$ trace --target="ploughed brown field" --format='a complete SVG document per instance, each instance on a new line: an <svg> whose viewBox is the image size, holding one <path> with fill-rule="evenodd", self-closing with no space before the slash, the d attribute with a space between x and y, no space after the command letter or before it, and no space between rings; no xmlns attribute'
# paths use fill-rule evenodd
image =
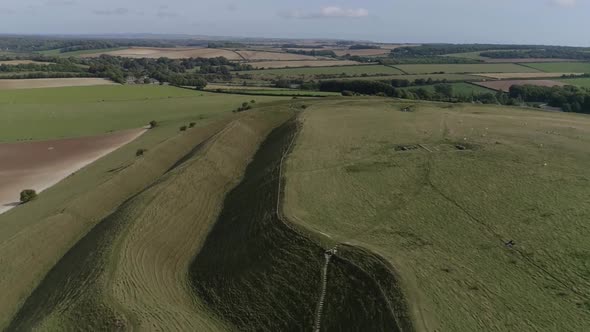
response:
<svg viewBox="0 0 590 332"><path fill-rule="evenodd" d="M178 59L196 57L206 58L223 57L227 58L229 60L242 60L243 58L235 52L230 50L210 48L165 48L143 47L132 47L127 49L81 55L81 57L97 57L103 54L132 58L156 58L165 57L173 59Z"/></svg>
<svg viewBox="0 0 590 332"><path fill-rule="evenodd" d="M475 84L488 88L496 90L500 90L506 92L508 92L511 86L516 85L531 85L548 87L557 86L565 86L566 84L562 82L550 80L503 80L501 81L472 82Z"/></svg>
<svg viewBox="0 0 590 332"><path fill-rule="evenodd" d="M112 85L116 85L118 84L107 79L99 78L49 78L45 79L0 79L0 90L22 89L43 88L61 87L80 86Z"/></svg>
<svg viewBox="0 0 590 332"><path fill-rule="evenodd" d="M0 145L0 213L7 211L18 204L20 192L24 189L33 189L39 192L54 185L71 174L135 139L145 132L145 129L131 129L103 135L96 136L31 142L5 143Z"/></svg>

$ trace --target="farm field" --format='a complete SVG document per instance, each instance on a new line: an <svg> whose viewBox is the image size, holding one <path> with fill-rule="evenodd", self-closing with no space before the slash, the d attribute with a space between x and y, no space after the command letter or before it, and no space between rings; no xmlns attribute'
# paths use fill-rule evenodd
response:
<svg viewBox="0 0 590 332"><path fill-rule="evenodd" d="M6 61L0 61L0 65L12 65L31 64L51 64L51 62L44 62L29 60L8 60Z"/></svg>
<svg viewBox="0 0 590 332"><path fill-rule="evenodd" d="M0 151L3 161L0 165L0 214L19 204L19 192L25 188L34 190L38 193L54 185L66 177L91 163L139 137L145 130L140 128L128 130L97 136L67 139L30 142L8 143L0 143Z"/></svg>
<svg viewBox="0 0 590 332"><path fill-rule="evenodd" d="M0 142L23 140L36 140L96 135L119 130L144 127L150 120L156 120L173 132L177 131L179 126L192 121L209 119L225 115L245 102L249 102L252 98L247 96L216 94L200 91L163 86L96 86L94 87L79 87L6 91L0 91ZM256 102L275 101L286 98L257 96ZM42 126L31 126L30 123L42 123Z"/></svg>
<svg viewBox="0 0 590 332"><path fill-rule="evenodd" d="M272 69L240 72L242 74L250 74L259 76L262 75L272 75L277 76L279 75L292 77L304 75L310 76L311 75L337 75L341 74L352 75L360 75L364 74L371 75L377 75L381 74L385 75L390 74L402 74L402 72L397 69L391 67L380 65L357 65L355 66L325 67L303 68Z"/></svg>
<svg viewBox="0 0 590 332"><path fill-rule="evenodd" d="M338 56L344 56L348 54L352 56L382 56L387 55L391 53L391 49L386 49L382 48L380 49L352 49L354 50L348 49L333 49L334 53Z"/></svg>
<svg viewBox="0 0 590 332"><path fill-rule="evenodd" d="M494 91L484 86L480 86L468 83L464 83L450 83L453 88L453 95L458 96L460 95L465 96L469 96L473 94L479 94L492 92ZM414 86L401 89L415 89L422 88L427 90L431 92L435 92L435 85L426 85L422 86Z"/></svg>
<svg viewBox="0 0 590 332"><path fill-rule="evenodd" d="M588 77L584 78L578 78L568 79L564 79L558 80L568 85L572 85L586 88L590 88L590 78L586 78Z"/></svg>
<svg viewBox="0 0 590 332"><path fill-rule="evenodd" d="M577 61L569 59L545 58L513 58L509 59L491 58L481 56L482 51L478 51L474 52L456 53L444 55L446 56L455 57L477 60L492 63L515 63L548 62L552 62Z"/></svg>
<svg viewBox="0 0 590 332"><path fill-rule="evenodd" d="M551 58L514 58L502 59L486 58L485 60L486 62L495 63L525 63L523 64L530 63L541 63L548 62L546 63L561 62L576 62L580 60L567 59Z"/></svg>
<svg viewBox="0 0 590 332"><path fill-rule="evenodd" d="M78 326L88 330L128 327L170 328L203 330L228 330L232 325L219 319L191 289L188 271L191 261L206 239L207 231L215 221L225 195L235 184L261 142L272 129L292 116L287 107L276 104L272 109L241 113L180 134L175 134L162 141L150 136L161 136L157 129L149 131L130 147L123 148L93 164L44 193L30 205L20 207L0 216L0 237L2 257L16 257L9 262L4 261L0 270L3 276L15 276L0 281L11 285L0 305L0 326L9 330L32 329L67 330ZM26 255L9 255L15 251L31 253L42 262L60 260L47 278L38 280L52 266L48 264L27 264ZM150 141L154 144L144 157L129 160L134 148ZM39 281L39 285L17 313L15 305ZM69 298L61 297L69 288L81 292ZM16 272L25 270L27 277L16 280ZM143 313L136 317L125 316L128 310ZM154 306L167 309L155 313L151 310ZM149 257L148 261L136 260L137 255ZM137 293L138 283L148 287ZM72 243L78 243L61 259ZM205 145L197 152L193 149L201 143ZM14 237L15 231L26 236ZM117 205L131 197L125 205ZM50 240L51 246L40 244ZM147 223L154 227L142 227ZM36 217L30 217L33 210Z"/></svg>
<svg viewBox="0 0 590 332"><path fill-rule="evenodd" d="M57 49L37 52L40 54L51 56L61 56L63 57L78 56L90 54L105 53L124 50L129 49L126 47L120 47L118 48L113 48L97 49L85 50L66 52L61 53L61 49Z"/></svg>
<svg viewBox="0 0 590 332"><path fill-rule="evenodd" d="M251 61L261 60L287 61L292 61L303 60L310 61L317 60L317 58L312 56L296 54L287 53L279 52L270 52L251 50L238 50L234 51L241 56L244 60Z"/></svg>
<svg viewBox="0 0 590 332"><path fill-rule="evenodd" d="M339 80L374 80L383 81L395 79L405 79L411 81L418 79L426 79L430 78L434 80L443 80L445 79L449 81L474 81L481 80L483 78L475 75L457 74L429 74L407 75L394 75L371 77L351 77L339 78Z"/></svg>
<svg viewBox="0 0 590 332"><path fill-rule="evenodd" d="M209 84L205 90L210 91L221 91L231 93L236 93L258 95L274 95L297 96L337 96L342 95L339 93L330 92L314 91L310 91L294 89L289 89L266 87L245 86L235 85Z"/></svg>
<svg viewBox="0 0 590 332"><path fill-rule="evenodd" d="M527 67L528 66L544 72L556 72L560 73L564 72L581 73L590 73L590 63L584 62L559 62L555 63L527 63Z"/></svg>
<svg viewBox="0 0 590 332"><path fill-rule="evenodd" d="M326 241L360 247L380 255L392 265L408 300L410 311L418 330L439 331L499 331L510 329L521 331L544 331L557 330L580 331L590 329L590 311L587 255L590 249L585 221L590 214L590 205L585 203L590 179L588 147L590 140L590 116L545 112L514 108L454 104L393 102L385 99L367 98L363 100L318 100L301 115L302 128L293 151L287 159L284 210L290 220L325 235ZM408 106L414 107L412 112L399 111ZM514 246L506 245L512 239Z"/></svg>
<svg viewBox="0 0 590 332"><path fill-rule="evenodd" d="M132 47L123 49L111 51L103 52L86 53L79 55L82 57L97 57L103 54L133 58L156 58L165 57L173 59L178 59L194 57L212 58L217 57L224 57L230 60L242 60L243 58L235 52L230 50L209 48L160 48L138 47Z"/></svg>
<svg viewBox="0 0 590 332"><path fill-rule="evenodd" d="M562 82L553 80L503 80L499 81L495 81L475 82L475 84L491 89L496 90L500 90L504 92L509 92L511 86L516 85L531 85L547 87L560 86L565 86L566 84Z"/></svg>
<svg viewBox="0 0 590 332"><path fill-rule="evenodd" d="M46 79L0 79L0 90L34 89L45 88L71 87L84 86L119 85L107 79L99 78L48 78ZM11 95L14 92L10 92Z"/></svg>
<svg viewBox="0 0 590 332"><path fill-rule="evenodd" d="M553 73L537 72L532 73L494 73L476 74L472 74L474 75L488 78L499 79L511 79L511 78L515 79L522 78L520 79L543 78L558 78L564 75L579 75L584 73L567 73L561 72Z"/></svg>
<svg viewBox="0 0 590 332"><path fill-rule="evenodd" d="M513 72L536 72L541 70L539 70L515 64L412 64L408 65L396 65L395 67L409 74L436 73L434 72L453 73L490 73Z"/></svg>
<svg viewBox="0 0 590 332"><path fill-rule="evenodd" d="M300 67L315 67L338 66L342 66L355 65L360 64L354 61L344 60L298 60L296 61L269 61L249 62L248 64L253 66L255 68L284 68L291 67L289 68Z"/></svg>

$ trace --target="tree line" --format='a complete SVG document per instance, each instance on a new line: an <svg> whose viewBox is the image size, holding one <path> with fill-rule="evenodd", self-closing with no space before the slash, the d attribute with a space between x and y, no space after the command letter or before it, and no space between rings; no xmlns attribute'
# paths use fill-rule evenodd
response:
<svg viewBox="0 0 590 332"><path fill-rule="evenodd" d="M464 102L490 104L513 105L517 106L536 103L545 103L551 106L561 108L564 112L590 113L590 89L581 88L573 86L556 87L544 87L529 85L516 85L511 87L509 94L499 91L495 93L491 92L467 94L456 94L452 85L443 83L435 84L433 90L422 87L413 88L395 87L384 82L356 80L346 81L324 81L319 83L319 91L340 92L344 95L352 95L357 94L386 96L414 100L422 100L452 102Z"/></svg>
<svg viewBox="0 0 590 332"><path fill-rule="evenodd" d="M547 103L549 106L562 108L561 109L566 112L573 112L590 114L590 90L570 85L561 87L557 86L552 87L548 87L528 85L515 85L510 88L509 93L510 98L516 98L528 102L540 102Z"/></svg>
<svg viewBox="0 0 590 332"><path fill-rule="evenodd" d="M534 52L538 51L555 52L584 51L584 48L573 47L555 46L531 45L516 45L494 44L428 44L419 46L395 48L392 52L393 56L403 58L427 57L438 56L457 53L475 52L516 51L521 51Z"/></svg>
<svg viewBox="0 0 590 332"><path fill-rule="evenodd" d="M65 62L61 63L40 63L20 64L14 65L0 64L0 72L4 73L13 72L85 72L85 69L73 63L69 62Z"/></svg>
<svg viewBox="0 0 590 332"><path fill-rule="evenodd" d="M336 57L336 54L331 50L318 50L314 49L308 50L302 50L284 49L283 51L287 53L303 55L315 56L319 56Z"/></svg>
<svg viewBox="0 0 590 332"><path fill-rule="evenodd" d="M353 50L372 49L381 49L381 47L377 45L361 44L356 44L349 46L349 48L347 49Z"/></svg>
<svg viewBox="0 0 590 332"><path fill-rule="evenodd" d="M132 46L147 47L174 47L178 42L163 40L139 39L88 39L66 38L35 36L2 36L0 39L0 50L23 53L28 52L38 52L58 49L63 52L120 47L128 47Z"/></svg>
<svg viewBox="0 0 590 332"><path fill-rule="evenodd" d="M562 47L558 48L529 50L525 50L489 51L480 53L481 56L495 59L520 58L518 59L535 58L571 59L582 60L590 60L590 52L586 52L579 49Z"/></svg>

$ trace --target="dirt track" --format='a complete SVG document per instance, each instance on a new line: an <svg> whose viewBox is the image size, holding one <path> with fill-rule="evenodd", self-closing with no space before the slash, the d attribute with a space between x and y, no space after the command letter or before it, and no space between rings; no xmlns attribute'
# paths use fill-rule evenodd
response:
<svg viewBox="0 0 590 332"><path fill-rule="evenodd" d="M105 135L88 137L33 142L0 144L0 214L18 205L20 191L24 189L33 189L39 192L52 186L71 174L140 136L146 130L140 129L132 129Z"/></svg>

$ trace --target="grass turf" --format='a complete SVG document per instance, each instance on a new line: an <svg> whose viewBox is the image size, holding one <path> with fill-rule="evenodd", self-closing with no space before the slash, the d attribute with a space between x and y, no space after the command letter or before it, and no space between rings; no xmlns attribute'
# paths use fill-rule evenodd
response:
<svg viewBox="0 0 590 332"><path fill-rule="evenodd" d="M303 113L301 136L287 162L285 214L309 228L326 234L337 242L355 244L377 252L391 262L398 272L416 322L424 323L424 330L459 331L503 331L508 329L521 331L558 330L581 331L590 329L590 246L586 221L590 216L590 205L587 200L590 177L588 147L590 143L590 116L545 112L505 107L434 103L393 102L385 99L368 98L343 101L317 100ZM399 151L399 145L415 146L415 150ZM414 112L400 112L407 105L414 105ZM513 239L516 244L511 248L504 244ZM467 150L456 149L458 143Z"/></svg>
<svg viewBox="0 0 590 332"><path fill-rule="evenodd" d="M220 94L163 86L94 86L90 87L75 87L0 91L0 141L35 140L93 135L117 130L142 127L152 120L174 126L219 115L232 110L252 99L246 96ZM256 96L258 102L280 100L281 97Z"/></svg>
<svg viewBox="0 0 590 332"><path fill-rule="evenodd" d="M77 242L119 206L147 188L154 187L126 207L127 212L119 213L120 222L115 222L116 229L139 209L146 208L163 211L159 202L171 208L165 201L183 205L176 195L181 195L191 202L187 205L201 210L203 222L212 222L211 215L221 205L212 197L222 195L221 182L231 180L240 170L235 161L220 159L237 157L254 150L264 126L284 118L286 107L283 102L258 103L252 111L238 114L227 113L222 102L209 111L218 111L221 116L197 121L197 127L180 133L175 123L163 123L129 144L90 165L39 195L37 200L0 215L0 256L6 258L0 268L0 284L5 291L0 306L0 329L6 327L24 300L67 251L75 245L77 249L65 256L63 263L54 269L48 282L37 290L43 294L30 300L13 324L21 327L41 324L50 330L61 330L70 324L92 330L100 329L109 330L128 322L115 314L120 307L110 308L101 305L97 294L106 294L105 289L97 288L94 282L101 271L95 269L113 266L103 264L110 251L114 233L97 229L85 241ZM177 319L186 311L188 320L181 320L179 329L208 329L222 325L186 293L182 300L176 295L171 296L173 319L161 312L154 317L143 320L167 328L178 323ZM53 309L75 284L69 282L65 285L58 283L64 271L70 281L90 276L84 296L70 298L80 311L51 315ZM195 225L196 216L201 212L188 211L177 205L170 210L177 215L173 218L157 218L158 222L174 221L172 227L182 233L192 245L197 243L191 232L182 226L181 219L186 221L189 228ZM160 179L163 175L192 162L202 143L218 132L210 154L199 160L200 165L181 176ZM177 192L154 197L163 190L184 191L183 186L188 186L204 197L202 204L193 204L194 195L187 195ZM157 233L141 233L140 236L156 236L150 243L162 243L160 231L167 226L151 228ZM124 289L117 289L117 282L106 290L120 299L125 297ZM165 292L187 284L170 282L166 282L171 288L154 287ZM256 115L265 107L276 111L267 116ZM134 155L138 148L148 149L145 155L139 158ZM202 190L203 181L211 181L212 190ZM131 308L140 307L145 304L131 301L125 303ZM123 269L133 272L134 264L122 264ZM237 118L250 120L234 123L221 132L229 123ZM181 249L180 254L190 257L194 252ZM163 264L151 264L159 271L165 271ZM197 229L198 236L205 236L206 231ZM75 257L87 257L85 265ZM151 248L159 252L165 249L156 245ZM173 244L179 244L179 238L172 237ZM30 257L35 257L35 264L30 264ZM199 307L203 310L200 315L195 312ZM138 276L150 278L151 273ZM163 301L163 297L158 297L155 302ZM180 271L172 267L173 274ZM203 172L206 167L212 172ZM195 180L194 175L204 180ZM149 308L141 312L152 312Z"/></svg>
<svg viewBox="0 0 590 332"><path fill-rule="evenodd" d="M503 64L420 64L396 65L396 68L398 68L409 74L438 73L440 72L445 73L482 73L505 72L534 72L538 70L532 68L510 63L505 63Z"/></svg>
<svg viewBox="0 0 590 332"><path fill-rule="evenodd" d="M353 77L338 79L328 79L331 80L367 80L386 81L390 81L394 79L399 79L413 81L417 79L426 79L430 78L434 80L441 80L445 79L449 81L475 81L482 80L482 77L470 75L460 74L419 74L415 75L393 75L383 76L361 77Z"/></svg>
<svg viewBox="0 0 590 332"><path fill-rule="evenodd" d="M567 84L586 88L590 88L590 78L585 77L585 78L562 79L558 80L559 81Z"/></svg>
<svg viewBox="0 0 590 332"><path fill-rule="evenodd" d="M580 62L558 62L554 63L527 63L526 66L545 72L568 73L590 73L590 63Z"/></svg>

